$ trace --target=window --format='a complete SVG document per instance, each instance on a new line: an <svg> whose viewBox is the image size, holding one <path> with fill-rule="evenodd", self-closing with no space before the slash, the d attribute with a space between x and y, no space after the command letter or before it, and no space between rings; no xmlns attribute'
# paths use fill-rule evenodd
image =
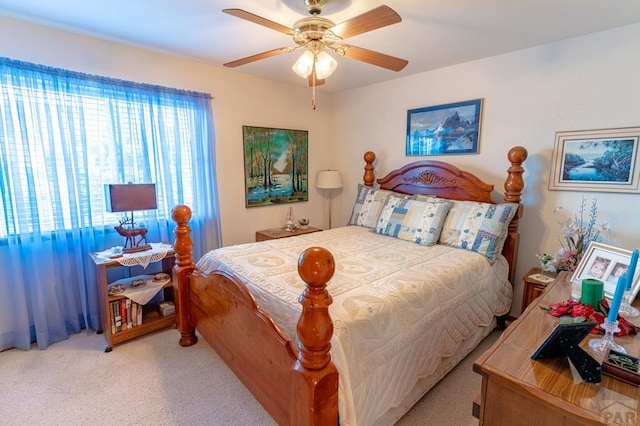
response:
<svg viewBox="0 0 640 426"><path fill-rule="evenodd" d="M194 204L193 179L193 150L190 145L204 142L197 137L197 123L202 121L197 115L203 113L200 101L205 95L95 77L12 61L4 61L0 78L0 165L0 238L18 234L116 224L120 214L105 212L104 183L156 182L158 193L158 218L168 219L171 207L177 203Z"/></svg>
<svg viewBox="0 0 640 426"><path fill-rule="evenodd" d="M100 77L0 58L0 267L3 272L0 276L0 350L12 347L27 349L35 339L41 349L85 327L96 329L100 323L98 297L93 264L87 254L123 244L122 238L112 229L122 217L117 213L106 212L105 183L156 183L157 209L136 213L136 221L146 227L148 242L172 241L174 224L170 217L172 207L186 203L192 210L191 227L194 257L220 245L220 230L214 168L215 160L213 120L209 95Z"/></svg>

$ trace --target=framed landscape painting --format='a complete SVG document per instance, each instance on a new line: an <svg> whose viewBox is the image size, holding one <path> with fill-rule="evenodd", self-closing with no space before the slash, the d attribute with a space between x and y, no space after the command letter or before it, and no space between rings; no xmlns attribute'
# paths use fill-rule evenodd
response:
<svg viewBox="0 0 640 426"><path fill-rule="evenodd" d="M549 182L549 190L563 190L640 193L640 169L638 165L638 148L640 137L640 127L561 132L556 133L556 137L552 160L551 174Z"/></svg>
<svg viewBox="0 0 640 426"><path fill-rule="evenodd" d="M246 207L253 207L297 202L308 201L308 131L259 127L243 126L244 159L245 177L245 195Z"/></svg>
<svg viewBox="0 0 640 426"><path fill-rule="evenodd" d="M478 153L478 147L482 106L482 99L467 101L409 110L407 119L406 156L444 155L451 154L469 154Z"/></svg>

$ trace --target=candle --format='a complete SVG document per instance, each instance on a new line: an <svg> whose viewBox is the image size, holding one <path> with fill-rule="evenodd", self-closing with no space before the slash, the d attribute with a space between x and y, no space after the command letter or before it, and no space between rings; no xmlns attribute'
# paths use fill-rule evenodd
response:
<svg viewBox="0 0 640 426"><path fill-rule="evenodd" d="M603 287L604 285L602 281L595 279L582 279L582 289L581 293L580 302L585 305L589 305L595 309L598 309L599 304L603 297Z"/></svg>
<svg viewBox="0 0 640 426"><path fill-rule="evenodd" d="M636 267L638 260L639 249L635 249L632 253L632 254L628 271L628 274L626 286L627 289L630 289L634 280L634 278Z"/></svg>
<svg viewBox="0 0 640 426"><path fill-rule="evenodd" d="M610 309L608 314L607 321L612 322L617 321L618 313L626 286L627 279L627 275L626 273L619 277L618 281L612 302L611 301Z"/></svg>

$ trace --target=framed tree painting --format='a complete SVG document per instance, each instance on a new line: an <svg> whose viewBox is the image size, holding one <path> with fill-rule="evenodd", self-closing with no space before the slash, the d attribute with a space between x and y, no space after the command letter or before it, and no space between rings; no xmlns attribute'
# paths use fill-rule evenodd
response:
<svg viewBox="0 0 640 426"><path fill-rule="evenodd" d="M640 127L629 128L605 129L582 131L557 132L552 161L551 173L549 184L549 190L565 190L634 193L640 192L640 168L638 162L638 152L640 136Z"/></svg>
<svg viewBox="0 0 640 426"><path fill-rule="evenodd" d="M243 126L244 161L245 177L245 195L246 207L254 207L297 202L308 201L308 131L248 126Z"/></svg>
<svg viewBox="0 0 640 426"><path fill-rule="evenodd" d="M478 148L482 107L482 98L468 101L427 107L409 110L407 118L406 151L407 156L463 154L478 154Z"/></svg>

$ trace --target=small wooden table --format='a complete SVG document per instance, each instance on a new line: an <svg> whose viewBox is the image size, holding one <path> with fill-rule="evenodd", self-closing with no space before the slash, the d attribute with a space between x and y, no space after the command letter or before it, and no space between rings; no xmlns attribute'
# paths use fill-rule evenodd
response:
<svg viewBox="0 0 640 426"><path fill-rule="evenodd" d="M317 228L309 226L305 228L299 228L292 231L288 231L284 228L276 228L258 231L256 232L256 236L255 238L256 242L277 239L290 237L300 235L316 232L322 231L322 229Z"/></svg>
<svg viewBox="0 0 640 426"><path fill-rule="evenodd" d="M544 276L551 278L549 279L540 279L539 275L541 270L538 266L530 269L528 273L523 278L523 296L521 309L521 313L537 298L541 295L549 284L554 281L557 276L557 273L545 272Z"/></svg>
<svg viewBox="0 0 640 426"><path fill-rule="evenodd" d="M540 308L570 298L570 272L561 272L555 282L550 284L540 298L529 306L523 314L505 330L497 342L474 363L474 371L482 375L482 384L479 411L480 425L508 425L512 426L531 425L549 425L578 426L602 424L640 425L640 388L605 375L599 384L575 383L566 357L541 360L530 360L531 355L558 323L558 319L553 317ZM640 357L640 337L636 336L615 337L616 343L623 345L631 356ZM579 345L600 363L605 354L592 351L587 344L589 340L600 335L589 335ZM638 325L640 320L636 318L630 320ZM634 306L640 305L640 300L636 299Z"/></svg>
<svg viewBox="0 0 640 426"><path fill-rule="evenodd" d="M112 326L114 322L114 303L127 299L121 295L112 295L107 292L109 284L107 270L111 268L125 268L130 267L121 264L117 259L99 257L98 253L89 253L95 265L96 282L99 300L99 308L101 324L101 328L97 333L103 333L107 344L104 352L111 352L113 346L137 337L175 324L175 313L164 316L159 313L156 305L150 304L138 307L143 310L142 323L134 327L121 330L114 330ZM175 253L170 245L167 249L161 246L154 262L161 262L161 270L170 276L175 262ZM168 300L172 300L173 296L172 282L170 278L163 286L164 297ZM147 252L138 252L130 256L145 256ZM149 255L154 251L148 251Z"/></svg>

